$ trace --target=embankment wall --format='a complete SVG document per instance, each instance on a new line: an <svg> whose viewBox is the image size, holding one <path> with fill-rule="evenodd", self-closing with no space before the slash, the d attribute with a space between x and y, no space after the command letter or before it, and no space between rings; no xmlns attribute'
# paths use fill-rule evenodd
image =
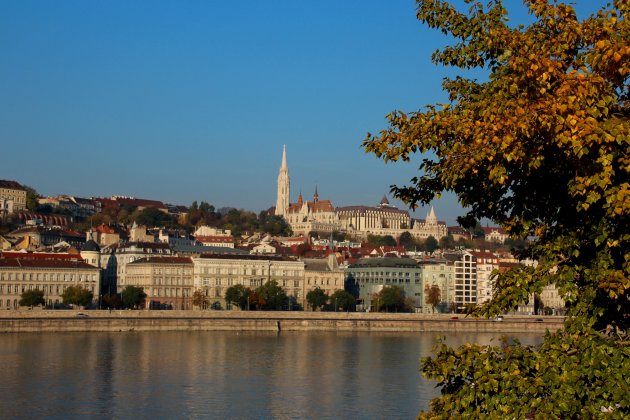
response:
<svg viewBox="0 0 630 420"><path fill-rule="evenodd" d="M317 331L432 332L452 332L543 333L547 330L554 331L562 327L563 318L559 317L505 317L503 321L468 318L461 316L456 320L450 315L319 312L195 311L70 311L20 310L0 313L0 333L41 332L100 332L123 331Z"/></svg>

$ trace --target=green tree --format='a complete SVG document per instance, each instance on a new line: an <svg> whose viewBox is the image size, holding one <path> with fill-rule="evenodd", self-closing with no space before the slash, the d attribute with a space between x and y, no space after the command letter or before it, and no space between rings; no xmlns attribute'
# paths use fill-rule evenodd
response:
<svg viewBox="0 0 630 420"><path fill-rule="evenodd" d="M354 306L356 303L356 299L354 295L343 289L336 290L330 297L329 300L332 306L332 310L343 311L347 311L354 308Z"/></svg>
<svg viewBox="0 0 630 420"><path fill-rule="evenodd" d="M256 295L258 298L260 309L267 310L281 310L287 304L287 296L284 290L278 284L276 280L271 280L256 289Z"/></svg>
<svg viewBox="0 0 630 420"><path fill-rule="evenodd" d="M36 210L39 205L39 204L38 200L39 196L38 192L32 187L24 185L25 186L23 186L26 191L26 206L28 210Z"/></svg>
<svg viewBox="0 0 630 420"><path fill-rule="evenodd" d="M425 240L423 244L423 247L427 253L432 253L435 251L439 248L439 244L436 238L432 236L428 236Z"/></svg>
<svg viewBox="0 0 630 420"><path fill-rule="evenodd" d="M243 310L247 308L249 294L250 290L244 287L243 285L238 284L228 287L225 294L225 298L226 302L236 305Z"/></svg>
<svg viewBox="0 0 630 420"><path fill-rule="evenodd" d="M367 239L368 245L373 247L390 246L396 246L397 244L395 239L390 235L381 236L368 234Z"/></svg>
<svg viewBox="0 0 630 420"><path fill-rule="evenodd" d="M152 207L148 207L140 211L135 218L136 224L143 225L148 227L163 226L175 226L176 222L171 215L165 213L156 208Z"/></svg>
<svg viewBox="0 0 630 420"><path fill-rule="evenodd" d="M319 308L323 307L326 303L330 297L323 290L318 287L308 292L306 296L306 300L314 312Z"/></svg>
<svg viewBox="0 0 630 420"><path fill-rule="evenodd" d="M123 306L127 308L134 309L138 309L143 307L147 296L142 287L139 287L128 285L123 290L121 293L121 298Z"/></svg>
<svg viewBox="0 0 630 420"><path fill-rule="evenodd" d="M435 312L435 308L441 301L441 290L438 285L431 285L433 286L426 285L424 290L426 302L432 306L432 312Z"/></svg>
<svg viewBox="0 0 630 420"><path fill-rule="evenodd" d="M407 250L411 250L412 249L416 246L416 242L415 240L409 231L405 231L400 235L399 240L399 244Z"/></svg>
<svg viewBox="0 0 630 420"><path fill-rule="evenodd" d="M93 293L87 289L81 286L68 286L65 290L61 295L64 304L68 304L81 306L85 306L91 303L93 297Z"/></svg>
<svg viewBox="0 0 630 420"><path fill-rule="evenodd" d="M33 307L35 306L44 305L45 303L43 290L36 289L34 290L28 290L23 292L20 299L19 304L21 306Z"/></svg>
<svg viewBox="0 0 630 420"><path fill-rule="evenodd" d="M372 306L376 300L376 311L394 312L405 311L405 297L404 290L397 286L384 286L383 289L372 297Z"/></svg>
<svg viewBox="0 0 630 420"><path fill-rule="evenodd" d="M119 294L111 294L107 293L109 294L104 294L102 298L102 306L105 308L109 308L111 309L116 308L120 308L122 303L121 299Z"/></svg>
<svg viewBox="0 0 630 420"><path fill-rule="evenodd" d="M444 250L451 249L455 247L455 242L453 236L450 234L439 239L439 247Z"/></svg>
<svg viewBox="0 0 630 420"><path fill-rule="evenodd" d="M209 302L203 290L197 290L193 293L192 300L192 304L197 307L201 309L206 309L208 305Z"/></svg>
<svg viewBox="0 0 630 420"><path fill-rule="evenodd" d="M466 13L442 0L418 1L417 18L453 38L456 43L433 54L433 62L465 69L479 68L489 73L481 82L460 76L443 81L449 103L429 106L410 115L396 111L388 116L390 127L376 136L368 135L363 146L387 161L411 160L413 153L423 154L419 173L408 186L392 188L395 196L412 206L429 202L444 191L454 192L463 206L469 207L468 218L489 219L503 227L515 239L538 238L517 255L537 260L537 267L516 267L496 277L494 299L475 312L489 317L513 308L548 285L555 285L568 306L564 329L546 334L542 344L534 348L506 341L500 346L465 345L455 350L441 343L435 357L423 360L422 372L441 386L441 394L421 417L446 416L452 417L567 418L591 418L606 415L621 418L630 415L630 389L625 372L630 372L630 350L627 330L630 310L629 217L630 209L629 110L630 36L627 15L630 3L619 0L580 22L570 4L526 0L533 22L516 28L507 22L507 12L499 0L472 4Z"/></svg>
<svg viewBox="0 0 630 420"><path fill-rule="evenodd" d="M259 229L263 232L268 233L275 236L290 236L292 233L290 226L282 216L270 215L264 211L259 214L258 218L259 224Z"/></svg>

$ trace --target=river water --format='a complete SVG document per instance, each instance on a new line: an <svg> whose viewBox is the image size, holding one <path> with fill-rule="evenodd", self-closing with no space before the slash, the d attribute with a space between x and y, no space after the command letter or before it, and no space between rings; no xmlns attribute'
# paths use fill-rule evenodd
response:
<svg viewBox="0 0 630 420"><path fill-rule="evenodd" d="M232 332L122 332L118 333L74 333L0 334L0 418L202 418L225 419L280 418L411 419L428 406L428 401L439 393L434 384L421 377L419 370L419 359L430 355L438 333L345 333L323 332L252 333ZM496 335L484 334L449 333L444 335L448 343L454 345L466 342L488 343ZM525 344L540 343L542 336L534 334L522 334L517 337Z"/></svg>

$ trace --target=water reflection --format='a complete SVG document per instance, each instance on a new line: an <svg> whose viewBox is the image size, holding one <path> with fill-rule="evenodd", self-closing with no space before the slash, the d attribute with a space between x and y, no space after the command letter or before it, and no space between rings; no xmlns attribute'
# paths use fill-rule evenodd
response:
<svg viewBox="0 0 630 420"><path fill-rule="evenodd" d="M0 336L0 362L2 377L0 384L0 405L3 417L64 417L126 418L204 417L237 419L256 418L413 418L438 393L433 384L421 378L418 370L420 358L431 354L437 335L433 333L407 334L375 333L292 333L178 332L135 333L113 333L7 334ZM489 343L493 334L445 334L446 341L453 346L467 342ZM523 334L518 336L525 345L542 341L540 336Z"/></svg>

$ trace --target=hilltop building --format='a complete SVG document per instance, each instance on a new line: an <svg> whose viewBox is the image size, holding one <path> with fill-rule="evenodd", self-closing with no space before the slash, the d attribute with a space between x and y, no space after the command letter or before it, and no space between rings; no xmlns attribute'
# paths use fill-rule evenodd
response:
<svg viewBox="0 0 630 420"><path fill-rule="evenodd" d="M15 181L9 180L0 180L0 210L2 211L2 215L11 214L11 213L26 209L26 190L22 185Z"/></svg>
<svg viewBox="0 0 630 420"><path fill-rule="evenodd" d="M448 235L448 229L445 222L439 221L432 206L425 220L411 218L408 211L399 209L389 203L385 195L377 206L351 206L335 208L331 200L321 200L316 186L312 201L304 200L301 192L296 203L290 203L290 182L286 154L286 146L283 146L282 160L278 178L276 207L275 214L283 217L290 226L295 235L307 235L312 232L329 233L336 231L346 232L358 238L365 238L369 235L390 236L397 238L407 230L415 239L424 240L430 236L439 239Z"/></svg>
<svg viewBox="0 0 630 420"><path fill-rule="evenodd" d="M277 200L275 210L275 214L279 216L284 216L287 212L289 207L290 193L290 181L287 163L286 160L286 144L283 147L282 161L281 166L279 172L277 184Z"/></svg>

